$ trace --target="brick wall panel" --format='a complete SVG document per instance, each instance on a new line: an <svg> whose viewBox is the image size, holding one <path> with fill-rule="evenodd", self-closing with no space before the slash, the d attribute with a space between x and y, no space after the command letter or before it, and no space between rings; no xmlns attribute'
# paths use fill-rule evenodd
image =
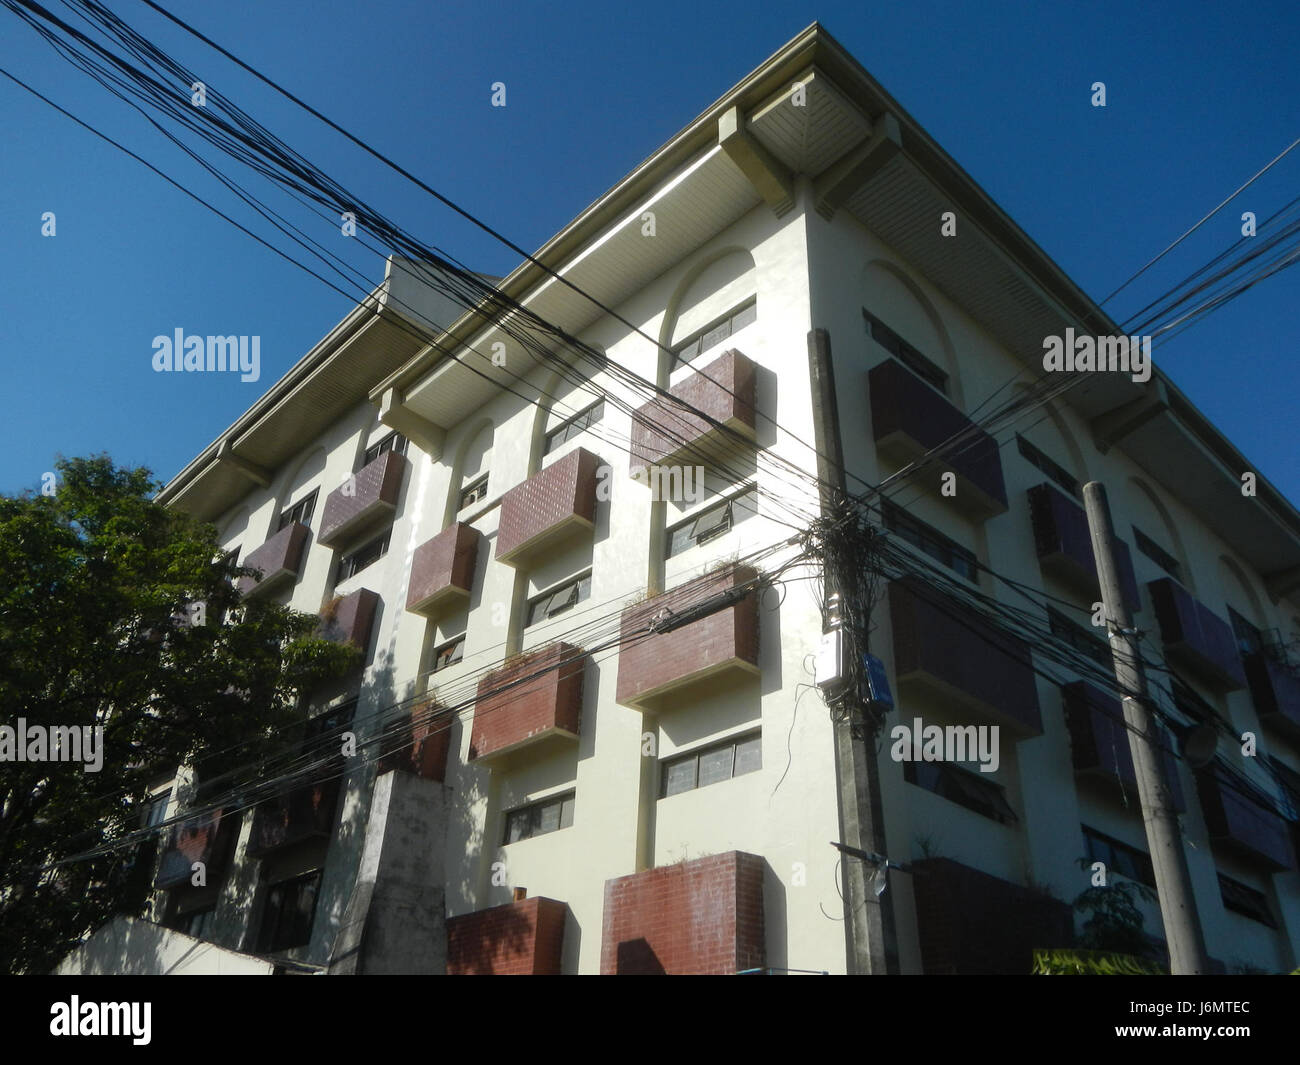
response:
<svg viewBox="0 0 1300 1065"><path fill-rule="evenodd" d="M733 668L756 673L759 660L758 592L752 591L735 604L669 632L649 635L626 644L620 649L616 698L621 704L648 707L657 697L695 682L719 670ZM731 567L684 584L652 599L625 609L621 621L621 634L626 639L665 611L680 613L722 591L752 580L757 573L750 567Z"/></svg>
<svg viewBox="0 0 1300 1065"><path fill-rule="evenodd" d="M579 734L586 660L580 647L558 641L522 656L519 660L486 675L480 680L471 733L470 759L477 759L500 753L559 730L575 735Z"/></svg>

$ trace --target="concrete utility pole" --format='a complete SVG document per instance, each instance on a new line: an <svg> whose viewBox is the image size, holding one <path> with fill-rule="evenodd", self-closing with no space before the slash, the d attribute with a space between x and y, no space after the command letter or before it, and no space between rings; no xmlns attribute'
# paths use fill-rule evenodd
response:
<svg viewBox="0 0 1300 1065"><path fill-rule="evenodd" d="M1122 590L1114 553L1115 535L1104 485L1094 480L1082 488L1106 618L1115 674L1122 691L1136 693L1123 698L1123 709L1148 844L1154 869L1156 888L1170 955L1171 974L1178 975L1209 973L1209 965L1185 854L1170 791L1162 772L1153 717L1146 705L1147 689L1136 635Z"/></svg>
<svg viewBox="0 0 1300 1065"><path fill-rule="evenodd" d="M855 850L887 855L879 777L871 744L854 741L849 720L833 722L842 842ZM865 862L856 859L842 862L845 891L845 929L849 974L895 974L900 970L891 892L878 896L871 889ZM829 338L824 329L813 329L807 335L814 423L814 445L818 453L818 477L823 483L846 489ZM824 575L826 603L840 590L837 575L827 570ZM823 487L821 504L824 514L829 509L829 493Z"/></svg>

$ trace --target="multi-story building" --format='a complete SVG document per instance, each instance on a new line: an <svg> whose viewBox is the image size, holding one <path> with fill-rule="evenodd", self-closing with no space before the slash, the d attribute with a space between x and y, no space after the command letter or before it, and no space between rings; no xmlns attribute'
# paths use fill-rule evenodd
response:
<svg viewBox="0 0 1300 1065"><path fill-rule="evenodd" d="M848 490L864 492L979 419L989 400L1041 377L1044 337L1120 331L826 32L815 25L790 41L500 283L500 291L604 358L542 338L532 345L488 310L465 311L422 285L417 264L392 259L384 283L166 487L162 499L216 524L223 544L264 575L249 591L325 616L327 631L364 648L364 665L334 690L311 693L308 744L357 736L337 779L173 837L159 876L158 922L231 951L339 971L856 971L869 959L904 972L1027 971L1030 947L1067 945L1080 918L1069 907L1103 861L1112 876L1152 882L1131 760L1113 692L1083 670L1037 668L1044 651L917 578L882 581L871 641L897 702L885 723L999 726L997 767L894 760L887 738L853 752L813 679L826 623L820 565L796 559L841 455ZM1131 601L1165 719L1218 727L1218 759L1197 770L1175 742L1167 759L1208 953L1225 968L1293 969L1300 944L1300 889L1295 852L1300 783L1300 684L1281 646L1300 637L1300 514L1262 478L1243 494L1248 462L1158 370L1148 382L1106 372L1036 407L1035 416L909 474L882 515L891 538L965 587L1033 615L1066 657L1110 661L1087 617L1099 596L1079 486L1094 479L1107 485ZM904 869L889 872L882 933L843 901L854 862L831 842L879 848ZM185 874L196 856L210 864L208 886L194 888ZM1163 935L1156 904L1142 902L1149 934ZM1222 738L1251 732L1256 755ZM639 468L677 471L656 486Z"/></svg>

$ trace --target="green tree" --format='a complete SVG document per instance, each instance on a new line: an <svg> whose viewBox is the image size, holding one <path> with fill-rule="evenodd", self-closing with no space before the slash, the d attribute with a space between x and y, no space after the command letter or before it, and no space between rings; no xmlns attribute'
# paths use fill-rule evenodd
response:
<svg viewBox="0 0 1300 1065"><path fill-rule="evenodd" d="M80 762L7 760L0 762L0 972L47 972L84 936L118 913L142 913L152 872L152 850L137 845L64 864L65 860L109 847L138 828L149 783L177 766L197 761L200 780L208 780L253 762L285 744L285 731L299 720L300 695L322 681L341 676L356 661L356 650L318 638L318 617L295 612L261 598L243 599L234 582L251 572L222 555L212 527L154 501L158 485L146 469L118 468L105 456L59 461L55 491L0 497L0 726L102 726L102 768L91 773Z"/></svg>

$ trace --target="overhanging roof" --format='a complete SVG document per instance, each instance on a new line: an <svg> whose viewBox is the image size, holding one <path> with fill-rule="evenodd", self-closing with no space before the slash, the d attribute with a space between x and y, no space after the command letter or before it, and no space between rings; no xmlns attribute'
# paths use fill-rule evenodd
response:
<svg viewBox="0 0 1300 1065"><path fill-rule="evenodd" d="M1031 368L1041 359L1043 337L1073 328L1118 335L1118 327L823 28L814 24L796 36L574 220L499 284L503 293L574 335L602 314L596 304L556 281L542 263L611 308L764 200L781 212L793 176L808 175L823 214L843 209L871 229ZM349 361L345 352L356 318L385 320L385 313L362 305L163 492L168 502L184 503L208 516L219 513L250 486L245 461L272 470L287 441L303 439L368 390L390 424L424 427L432 440L531 364L513 356L508 374L489 359L495 324L486 313L463 312L427 346L379 326L364 340L376 345L380 357ZM1240 496L1240 474L1252 468L1225 437L1159 372L1144 386L1121 374L1104 374L1068 392L1064 400L1090 421L1100 447L1122 445L1125 452L1269 579L1273 594L1289 594L1300 586L1300 513L1262 476L1254 500ZM944 241L935 223L944 210L956 211L966 240ZM657 210L657 240L640 238L640 217L648 208ZM806 96L805 107L784 106L797 85ZM290 379L320 378L313 393Z"/></svg>

